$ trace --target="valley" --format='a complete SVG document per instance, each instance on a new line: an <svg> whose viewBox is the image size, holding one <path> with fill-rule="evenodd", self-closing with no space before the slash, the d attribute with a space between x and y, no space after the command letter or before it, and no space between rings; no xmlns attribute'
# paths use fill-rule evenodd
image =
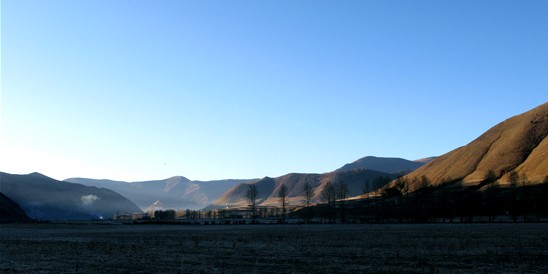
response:
<svg viewBox="0 0 548 274"><path fill-rule="evenodd" d="M526 112L507 119L488 130L470 143L437 157L430 157L412 161L400 158L364 157L333 171L320 174L292 173L274 178L208 181L192 181L182 176L175 176L167 179L141 182L126 182L80 178L71 178L64 181L58 181L38 173L19 175L1 173L0 191L23 209L28 217L41 220L69 220L116 219L121 215L132 220L136 216L155 218L155 213L170 210L166 216L182 219L208 218L234 213L247 219L261 217L280 217L280 207L282 224L286 214L291 217L333 222L337 219L343 223L348 219L353 222L432 222L458 218L462 221L482 221L485 217L491 222L510 218L515 222L520 217L524 222L542 220L547 217L548 202L548 102ZM254 194L250 198L250 189Z"/></svg>

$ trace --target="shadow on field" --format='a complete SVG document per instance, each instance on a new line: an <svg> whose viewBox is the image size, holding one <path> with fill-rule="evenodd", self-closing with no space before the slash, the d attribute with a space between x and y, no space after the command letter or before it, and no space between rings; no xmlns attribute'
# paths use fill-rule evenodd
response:
<svg viewBox="0 0 548 274"><path fill-rule="evenodd" d="M362 225L258 225L202 226L143 225L49 224L0 225L0 272L6 273L33 272L78 272L191 273L296 273L373 272L529 272L546 273L548 262L548 224L500 224L384 224Z"/></svg>

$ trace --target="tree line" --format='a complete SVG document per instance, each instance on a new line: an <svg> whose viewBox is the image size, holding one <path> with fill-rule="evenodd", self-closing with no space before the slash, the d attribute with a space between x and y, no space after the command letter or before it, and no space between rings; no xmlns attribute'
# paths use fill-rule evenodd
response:
<svg viewBox="0 0 548 274"><path fill-rule="evenodd" d="M312 204L316 188L309 182L305 182L301 191L302 203L295 211L295 205L288 206L289 189L284 183L277 188L278 207L268 208L258 206L257 202L259 191L255 184L249 184L245 195L250 213L251 222L257 222L262 218L275 216L281 223L285 223L287 218L300 218L303 223L317 222L336 223L359 222L363 223L378 222L455 222L485 221L492 222L499 220L524 221L533 221L548 217L548 175L541 184L530 184L525 176L513 171L508 174L509 185L501 186L498 182L501 177L491 170L480 184L471 186L461 186L461 179L448 180L434 185L426 176L408 179L401 173L391 186L376 192L371 191L390 184L390 177L379 177L372 180L364 180L361 199L348 200L348 186L344 181L328 182L324 185L319 196L319 203ZM154 212L154 219L168 220L183 216L187 219L220 219L230 217L225 210L197 211L186 210L183 215L171 210Z"/></svg>
<svg viewBox="0 0 548 274"><path fill-rule="evenodd" d="M460 179L448 180L435 185L426 177L413 178L411 181L402 176L395 181L392 187L383 189L381 193L373 197L368 197L353 205L353 219L364 222L461 222L484 221L488 222L503 221L538 221L548 217L548 176L540 183L532 184L526 179L526 175L513 171L508 174L508 185L500 185L498 181L501 177L502 171L498 176L494 171L489 171L485 179L477 185L463 186Z"/></svg>

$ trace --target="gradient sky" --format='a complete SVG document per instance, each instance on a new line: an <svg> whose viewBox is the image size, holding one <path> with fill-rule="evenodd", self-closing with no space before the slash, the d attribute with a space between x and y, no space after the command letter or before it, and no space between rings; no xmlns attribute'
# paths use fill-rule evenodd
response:
<svg viewBox="0 0 548 274"><path fill-rule="evenodd" d="M159 179L180 175L196 180L273 177L292 172L327 172L367 155L401 157L411 160L445 153L470 142L495 124L546 102L548 97L548 1L365 1L253 1L145 1L1 0L1 145L0 170L9 173L40 172L57 179L72 177L104 178L131 181Z"/></svg>

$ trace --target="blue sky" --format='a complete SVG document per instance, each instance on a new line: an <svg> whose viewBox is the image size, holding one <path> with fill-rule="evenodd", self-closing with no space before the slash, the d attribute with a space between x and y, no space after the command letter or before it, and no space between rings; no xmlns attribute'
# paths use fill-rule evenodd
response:
<svg viewBox="0 0 548 274"><path fill-rule="evenodd" d="M468 143L495 124L548 101L548 1L136 1L48 1L2 0L1 5L1 171L12 173L40 172L57 179L72 177L106 178L131 181L157 179L180 175L197 180L273 177L292 172L327 172L367 155L400 157L413 159L442 154Z"/></svg>

